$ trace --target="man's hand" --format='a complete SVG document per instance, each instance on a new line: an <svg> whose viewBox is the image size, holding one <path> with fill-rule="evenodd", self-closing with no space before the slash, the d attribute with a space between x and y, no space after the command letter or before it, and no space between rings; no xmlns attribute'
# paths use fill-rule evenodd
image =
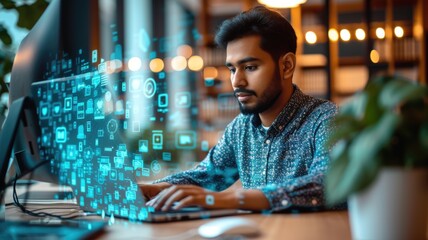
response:
<svg viewBox="0 0 428 240"><path fill-rule="evenodd" d="M176 210L188 206L199 206L208 209L236 209L259 210L269 209L270 205L267 199L261 191L256 189L246 190L227 190L220 192L213 192L195 185L172 185L168 183L158 183L160 184L140 185L140 186L146 198L151 199L145 205L153 207L157 210L166 211L170 209Z"/></svg>
<svg viewBox="0 0 428 240"><path fill-rule="evenodd" d="M139 184L139 186L146 200L154 199L153 198L157 195L163 190L171 186L171 184L164 182L160 183L154 184Z"/></svg>
<svg viewBox="0 0 428 240"><path fill-rule="evenodd" d="M230 192L212 192L198 186L190 185L173 185L163 190L154 198L148 202L147 201L147 206L151 206L158 210L166 211L169 209L179 209L183 207L190 206L198 206L209 209L218 208L237 208L236 202L230 201L234 198L234 194Z"/></svg>

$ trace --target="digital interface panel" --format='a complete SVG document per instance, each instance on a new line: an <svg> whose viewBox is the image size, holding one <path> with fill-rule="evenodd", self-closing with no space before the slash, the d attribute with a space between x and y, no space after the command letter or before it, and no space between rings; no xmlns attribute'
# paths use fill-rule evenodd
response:
<svg viewBox="0 0 428 240"><path fill-rule="evenodd" d="M33 83L32 94L36 102L41 130L41 135L38 140L41 157L50 161L51 172L57 176L60 183L71 186L80 205L103 214L125 217L134 220L144 220L150 211L144 205L144 201L137 184L138 180L152 180L193 167L200 159L197 153L209 151L208 141L198 134L198 104L199 96L195 88L198 75L202 68L190 70L190 58L195 56L182 56L177 53L177 49L190 46L200 37L195 27L192 16L185 16L174 34L165 36L150 36L149 31L141 27L130 35L135 39L133 48L139 50L135 53L127 51L124 46L120 26L113 21L109 26L109 36L110 48L92 49L79 49L72 53L64 52L60 55L53 53L50 60L46 63L45 80Z"/></svg>

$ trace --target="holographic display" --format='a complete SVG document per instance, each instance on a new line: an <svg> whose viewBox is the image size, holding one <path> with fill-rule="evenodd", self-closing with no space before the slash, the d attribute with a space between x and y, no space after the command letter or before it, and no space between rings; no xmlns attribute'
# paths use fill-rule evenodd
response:
<svg viewBox="0 0 428 240"><path fill-rule="evenodd" d="M194 52L187 56L181 55L176 51L184 46L191 49L201 37L196 29L193 15L185 10L177 21L175 13L162 16L152 16L154 21L160 17L167 19L177 25L173 28L159 30L160 24L153 22L145 23L139 11L148 10L146 1L132 1L134 5L142 7L140 10L125 8L141 17L141 23L132 18L132 27L126 26L123 19L119 20L115 16L127 17L113 10L112 18L106 16L100 27L100 41L91 48L84 48L51 53L45 65L44 80L32 83L32 95L36 103L41 135L38 139L41 158L50 161L51 172L58 177L58 182L71 186L80 205L86 209L92 209L103 216L108 215L124 217L133 220L145 220L152 209L145 208L143 196L137 185L137 181L149 181L190 168L200 161L209 149L210 134L201 135L199 129L204 126L198 119L200 112L198 105L201 98L197 90L202 70L193 70L188 66L190 57L199 53ZM221 108L227 109L229 96L218 96Z"/></svg>

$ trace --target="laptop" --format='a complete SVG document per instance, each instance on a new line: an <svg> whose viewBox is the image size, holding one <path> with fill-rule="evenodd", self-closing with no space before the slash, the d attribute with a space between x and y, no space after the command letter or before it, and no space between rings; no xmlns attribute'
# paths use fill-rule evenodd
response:
<svg viewBox="0 0 428 240"><path fill-rule="evenodd" d="M41 134L38 138L39 149L41 158L50 161L50 172L58 177L58 182L71 187L77 202L82 210L96 213L103 216L126 218L132 221L163 222L178 220L207 218L230 215L249 213L241 210L206 210L195 206L176 211L156 212L153 208L145 206L144 196L137 184L137 178L148 178L157 174L168 165L173 164L170 158L163 158L174 156L176 145L172 144L169 136L176 136L178 132L164 127L160 119L168 117L158 114L167 114L168 111L158 111L166 105L160 96L166 97L153 78L127 77L122 73L106 75L100 75L96 72L64 78L36 82L32 84L31 89L37 109Z"/></svg>

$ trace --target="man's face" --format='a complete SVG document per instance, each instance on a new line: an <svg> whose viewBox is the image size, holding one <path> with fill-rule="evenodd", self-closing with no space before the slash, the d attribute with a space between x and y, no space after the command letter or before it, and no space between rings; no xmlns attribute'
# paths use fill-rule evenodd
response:
<svg viewBox="0 0 428 240"><path fill-rule="evenodd" d="M248 36L228 42L227 49L226 66L230 69L231 75L231 83L243 114L262 113L274 105L276 101L282 92L281 77L276 63L269 54L260 48L260 36Z"/></svg>

